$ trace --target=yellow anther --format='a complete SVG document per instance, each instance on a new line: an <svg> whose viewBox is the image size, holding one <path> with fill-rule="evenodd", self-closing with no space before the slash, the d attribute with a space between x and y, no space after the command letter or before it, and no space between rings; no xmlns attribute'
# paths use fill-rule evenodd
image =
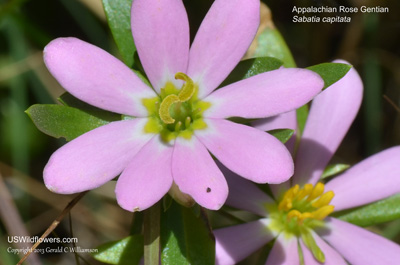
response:
<svg viewBox="0 0 400 265"><path fill-rule="evenodd" d="M307 201L311 201L320 196L324 193L324 184L323 184L319 182L315 185L315 186L311 193L307 199Z"/></svg>
<svg viewBox="0 0 400 265"><path fill-rule="evenodd" d="M324 206L329 205L334 196L334 192L333 191L329 191L324 194L316 201L312 203L312 206L316 208L319 208Z"/></svg>
<svg viewBox="0 0 400 265"><path fill-rule="evenodd" d="M279 211L280 210L284 210L286 211L291 209L292 207L292 202L291 198L285 198L283 199L282 199L278 206Z"/></svg>
<svg viewBox="0 0 400 265"><path fill-rule="evenodd" d="M185 83L182 88L178 95L180 101L183 102L188 101L193 95L195 91L195 88L193 80L190 77L183 73L179 72L175 74L175 79L179 79L185 81Z"/></svg>
<svg viewBox="0 0 400 265"><path fill-rule="evenodd" d="M163 122L167 124L171 124L175 122L175 119L172 118L169 111L170 107L175 103L179 102L180 101L177 95L172 94L170 95L169 95L161 102L159 110L159 114L160 118Z"/></svg>
<svg viewBox="0 0 400 265"><path fill-rule="evenodd" d="M313 185L311 184L305 184L304 186L299 192L296 199L299 200L300 200L309 195L313 189Z"/></svg>
<svg viewBox="0 0 400 265"><path fill-rule="evenodd" d="M318 220L322 220L334 211L334 206L332 205L327 205L320 208L313 212L312 213L314 218Z"/></svg>
<svg viewBox="0 0 400 265"><path fill-rule="evenodd" d="M294 198L298 193L299 191L299 185L297 184L291 188L292 197Z"/></svg>
<svg viewBox="0 0 400 265"><path fill-rule="evenodd" d="M312 213L308 212L303 212L305 213L302 213L299 219L299 221L303 221L303 220L308 218L312 218L314 217Z"/></svg>
<svg viewBox="0 0 400 265"><path fill-rule="evenodd" d="M301 217L301 213L297 210L292 210L287 214L287 218L290 219L295 217L299 218Z"/></svg>

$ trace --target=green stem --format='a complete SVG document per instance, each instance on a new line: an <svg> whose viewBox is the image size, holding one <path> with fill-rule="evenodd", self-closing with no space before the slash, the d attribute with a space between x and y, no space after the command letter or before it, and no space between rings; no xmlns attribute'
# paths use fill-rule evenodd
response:
<svg viewBox="0 0 400 265"><path fill-rule="evenodd" d="M153 206L144 212L144 265L159 265L160 239L160 204L158 203Z"/></svg>

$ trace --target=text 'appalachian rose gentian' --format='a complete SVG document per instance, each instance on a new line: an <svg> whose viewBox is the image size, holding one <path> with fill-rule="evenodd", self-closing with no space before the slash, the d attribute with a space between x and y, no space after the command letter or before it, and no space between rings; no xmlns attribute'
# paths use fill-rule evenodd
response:
<svg viewBox="0 0 400 265"><path fill-rule="evenodd" d="M293 163L289 152L276 138L260 130L228 121L228 117L261 118L292 110L308 102L323 88L323 81L316 73L301 69L281 69L257 75L214 91L229 74L245 53L256 33L259 22L259 0L216 0L205 17L190 47L189 24L185 8L181 0L134 0L132 7L132 32L141 62L152 87L148 86L130 69L121 62L103 50L75 38L58 38L46 46L44 53L44 60L50 72L66 90L76 97L94 106L131 117L102 126L81 136L62 147L53 154L44 171L45 184L51 190L58 193L74 193L95 188L121 174L116 185L117 200L121 207L132 212L148 208L165 195L175 183L183 193L189 194L200 205L210 209L219 209L225 201L228 193L226 180L209 153L210 152L227 167L238 174L255 182L280 183L287 180L293 173Z"/></svg>
<svg viewBox="0 0 400 265"><path fill-rule="evenodd" d="M324 169L346 133L357 113L362 99L362 83L355 70L351 69L345 77L319 95L313 100L310 112L295 160L295 174L290 185L289 181L278 185L270 185L276 200L270 197L253 184L244 180L233 174L226 173L230 189L227 204L263 216L260 220L240 225L215 230L216 244L216 260L219 265L235 264L270 241L276 238L266 264L271 265L320 264L345 265L349 263L355 265L396 265L400 259L400 246L371 232L349 223L327 216L334 211L342 210L367 204L390 196L400 192L400 147L392 147L364 160L325 184L318 182ZM259 127L291 127L296 121L295 113L288 113L274 120L258 124ZM304 263L301 263L299 252L302 253Z"/></svg>

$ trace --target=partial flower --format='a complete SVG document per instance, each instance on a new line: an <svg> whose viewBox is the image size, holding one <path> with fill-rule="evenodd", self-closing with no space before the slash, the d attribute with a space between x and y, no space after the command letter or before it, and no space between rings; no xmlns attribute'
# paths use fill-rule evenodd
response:
<svg viewBox="0 0 400 265"><path fill-rule="evenodd" d="M336 265L343 264L364 265L397 264L400 259L400 246L365 229L329 216L334 211L352 208L380 200L400 192L399 165L400 147L392 147L366 159L325 184L320 181L320 176L348 130L358 111L362 97L362 83L356 71L351 69L346 76L320 94L313 100L309 115L295 160L295 174L291 182L271 186L275 199L271 198L252 183L248 182L225 169L230 189L227 204L259 215L261 219L248 223L216 230L216 260L219 265L235 264L275 238L275 241L267 261L266 265L295 264L332 264ZM295 115L287 114L272 120L260 122L256 126L275 128L285 127L294 128ZM302 263L299 253L302 253L304 263Z"/></svg>
<svg viewBox="0 0 400 265"><path fill-rule="evenodd" d="M225 179L209 152L228 168L247 179L260 183L281 183L293 175L293 163L290 153L277 139L263 131L229 121L228 117L258 118L271 116L295 109L311 100L323 88L323 81L316 73L301 69L281 69L257 75L222 88L216 89L240 60L254 38L259 22L259 0L216 0L205 17L189 49L189 26L186 11L181 0L134 0L132 6L131 27L138 53L151 86L142 81L133 71L108 53L92 45L75 38L59 38L47 45L44 52L44 60L50 72L67 91L79 99L97 107L124 115L124 120L114 122L91 131L66 144L52 155L44 171L45 184L52 191L65 194L79 192L96 188L120 174L116 187L117 200L121 207L130 211L139 211L150 207L166 194L171 187L191 196L200 205L210 209L220 209L228 196L228 187Z"/></svg>

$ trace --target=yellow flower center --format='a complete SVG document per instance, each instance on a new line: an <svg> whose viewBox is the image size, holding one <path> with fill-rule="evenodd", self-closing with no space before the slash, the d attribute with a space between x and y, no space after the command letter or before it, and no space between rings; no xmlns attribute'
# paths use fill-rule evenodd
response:
<svg viewBox="0 0 400 265"><path fill-rule="evenodd" d="M296 185L291 188L285 193L278 206L279 211L283 213L287 213L287 218L289 222L291 218L292 219L296 220L299 224L303 223L305 219L311 219L322 220L334 211L334 206L329 204L334 196L333 191L329 191L324 194L324 184L318 183L314 186L311 184L307 184L302 188L300 190L299 185Z"/></svg>
<svg viewBox="0 0 400 265"><path fill-rule="evenodd" d="M329 204L334 196L334 191L329 191L324 193L324 184L318 182L315 186L311 184L305 184L301 189L299 185L294 186L285 192L278 204L270 205L266 205L272 221L269 228L276 231L276 232L283 233L288 237L301 237L304 243L318 261L323 262L325 261L325 257L323 253L316 243L312 235L311 231L316 228L325 226L323 220L334 211L334 206Z"/></svg>
<svg viewBox="0 0 400 265"><path fill-rule="evenodd" d="M210 107L210 103L202 101L197 98L198 87L189 76L183 73L178 72L175 76L175 78L185 81L181 89L177 89L171 82L167 82L164 87L160 89L160 95L154 98L144 99L142 102L148 111L149 115L149 120L145 126L145 133L159 133L162 139L167 143L179 136L190 139L193 134L194 130L198 130L205 129L207 126L202 117L203 112Z"/></svg>

